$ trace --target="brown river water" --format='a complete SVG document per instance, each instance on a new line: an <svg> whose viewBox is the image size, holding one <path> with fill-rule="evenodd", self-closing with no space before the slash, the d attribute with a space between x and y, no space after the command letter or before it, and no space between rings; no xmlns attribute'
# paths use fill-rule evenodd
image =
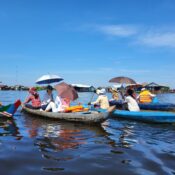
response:
<svg viewBox="0 0 175 175"><path fill-rule="evenodd" d="M133 121L117 119L109 119L103 123L98 125L88 125L72 122L67 122L41 118L23 113L21 111L20 107L12 119L0 118L0 175L22 175L26 174L33 175L65 174L82 175L91 175L95 174L104 175L109 174L128 175L175 175L175 125L167 124L151 124ZM4 104L13 103L18 97L23 101L28 92L9 91L0 91L0 99ZM175 103L175 94L158 95L159 100L163 102L168 102ZM92 93L81 93L79 101L74 102L81 102L86 103L91 99Z"/></svg>

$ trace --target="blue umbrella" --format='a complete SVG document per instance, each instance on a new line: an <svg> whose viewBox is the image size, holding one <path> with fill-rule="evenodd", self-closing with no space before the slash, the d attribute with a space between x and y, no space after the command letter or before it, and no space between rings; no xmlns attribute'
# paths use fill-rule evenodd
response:
<svg viewBox="0 0 175 175"><path fill-rule="evenodd" d="M38 84L48 84L55 83L59 82L63 80L64 79L56 75L51 75L47 74L49 75L44 75L38 79L37 80L35 83Z"/></svg>

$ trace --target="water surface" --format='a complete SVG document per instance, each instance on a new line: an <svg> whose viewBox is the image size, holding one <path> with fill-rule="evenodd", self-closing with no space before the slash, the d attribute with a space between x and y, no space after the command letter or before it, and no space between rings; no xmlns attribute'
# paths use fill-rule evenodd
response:
<svg viewBox="0 0 175 175"><path fill-rule="evenodd" d="M175 174L175 125L155 124L150 124L132 121L115 119L110 119L99 125L88 125L72 122L66 122L40 118L22 113L20 108L12 119L0 118L0 167L2 175L19 175L28 174L32 175L41 174L43 175L48 174L86 174L95 174L104 175L102 174L143 175L147 174L150 175L164 175L166 174L171 175ZM11 103L18 98L22 100L26 97L27 93L25 92L11 91L0 91L0 100L5 104ZM158 97L160 101L163 101L175 103L175 94L163 94ZM80 93L80 99L75 102L76 103L80 102L87 103L93 95L89 93Z"/></svg>

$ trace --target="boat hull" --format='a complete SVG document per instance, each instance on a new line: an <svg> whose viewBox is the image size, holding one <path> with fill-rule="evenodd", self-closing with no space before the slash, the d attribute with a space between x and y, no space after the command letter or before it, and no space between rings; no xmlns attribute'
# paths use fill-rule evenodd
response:
<svg viewBox="0 0 175 175"><path fill-rule="evenodd" d="M112 115L113 117L117 117L119 118L135 120L144 122L159 123L175 123L175 113L171 112L165 112L149 111L141 111L137 112L121 110L115 110Z"/></svg>
<svg viewBox="0 0 175 175"><path fill-rule="evenodd" d="M140 103L139 106L141 110L146 110L161 111L168 111L175 112L175 104L169 103ZM109 102L112 107L114 105L118 108L116 109L121 109L123 108L123 104L122 101L116 101L114 100Z"/></svg>
<svg viewBox="0 0 175 175"><path fill-rule="evenodd" d="M175 104L167 103L151 103L145 104L147 103L143 104L139 104L140 109L147 110L151 110L166 111L170 111L174 112L175 110Z"/></svg>
<svg viewBox="0 0 175 175"><path fill-rule="evenodd" d="M23 105L22 109L24 112L35 115L42 117L56 119L70 121L80 122L87 123L99 123L104 121L108 118L109 114L106 112L102 113L95 111L84 112L68 113L60 113L48 112L37 110L30 109L24 106Z"/></svg>
<svg viewBox="0 0 175 175"><path fill-rule="evenodd" d="M2 117L3 116L8 117L12 117L15 113L18 108L21 104L21 101L19 100L18 99L15 103L4 106L1 106L0 109L0 116Z"/></svg>

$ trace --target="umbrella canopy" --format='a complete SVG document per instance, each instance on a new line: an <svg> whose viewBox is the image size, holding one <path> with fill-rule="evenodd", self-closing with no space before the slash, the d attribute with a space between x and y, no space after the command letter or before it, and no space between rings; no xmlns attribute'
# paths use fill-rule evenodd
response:
<svg viewBox="0 0 175 175"><path fill-rule="evenodd" d="M49 75L44 75L42 76L38 79L36 81L37 84L46 84L55 83L63 80L64 79L56 75L51 75L47 74Z"/></svg>
<svg viewBox="0 0 175 175"><path fill-rule="evenodd" d="M117 83L124 84L137 84L133 79L126 77L117 77L110 79L109 82Z"/></svg>
<svg viewBox="0 0 175 175"><path fill-rule="evenodd" d="M61 83L56 85L55 88L57 90L58 94L61 98L67 98L73 101L74 99L75 101L78 97L78 93L77 92L74 88L74 87L64 82Z"/></svg>

